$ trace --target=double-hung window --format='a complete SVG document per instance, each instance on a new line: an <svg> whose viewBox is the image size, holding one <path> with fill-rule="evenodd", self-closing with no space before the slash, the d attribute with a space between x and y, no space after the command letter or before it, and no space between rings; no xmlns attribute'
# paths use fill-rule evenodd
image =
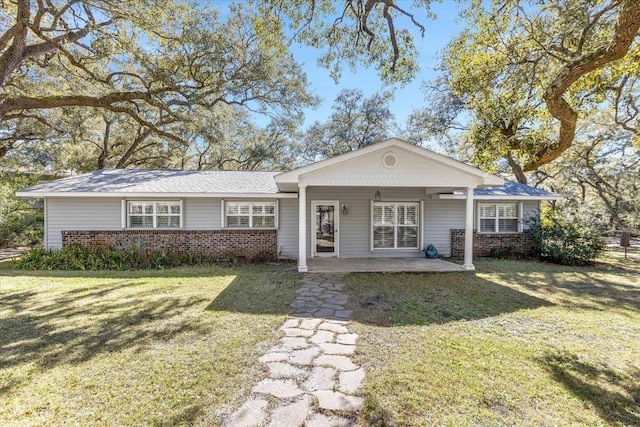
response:
<svg viewBox="0 0 640 427"><path fill-rule="evenodd" d="M147 228L170 229L181 228L182 216L182 203L179 201L127 201L127 228Z"/></svg>
<svg viewBox="0 0 640 427"><path fill-rule="evenodd" d="M509 233L518 231L518 203L479 203L478 210L479 208L479 226L478 228L481 233Z"/></svg>
<svg viewBox="0 0 640 427"><path fill-rule="evenodd" d="M276 202L225 202L225 223L227 228L276 228Z"/></svg>
<svg viewBox="0 0 640 427"><path fill-rule="evenodd" d="M374 202L372 209L372 240L374 249L418 249L419 241L419 203L412 203L400 202L396 203L386 202Z"/></svg>

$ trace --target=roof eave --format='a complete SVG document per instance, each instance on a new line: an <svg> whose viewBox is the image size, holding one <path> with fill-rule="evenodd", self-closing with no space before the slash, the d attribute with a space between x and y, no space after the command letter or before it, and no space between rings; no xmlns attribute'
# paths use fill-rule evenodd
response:
<svg viewBox="0 0 640 427"><path fill-rule="evenodd" d="M297 198L297 193L286 193L282 192L272 193L178 193L156 192L79 192L33 191L16 191L16 197L33 198L62 197L70 197L74 198L78 197L101 198L113 197L118 198L192 198L287 198Z"/></svg>
<svg viewBox="0 0 640 427"><path fill-rule="evenodd" d="M474 195L474 200L508 200L512 201L527 200L534 200L544 201L559 200L563 199L563 196L553 194L555 195ZM463 194L436 194L436 198L445 200L465 200L467 195Z"/></svg>

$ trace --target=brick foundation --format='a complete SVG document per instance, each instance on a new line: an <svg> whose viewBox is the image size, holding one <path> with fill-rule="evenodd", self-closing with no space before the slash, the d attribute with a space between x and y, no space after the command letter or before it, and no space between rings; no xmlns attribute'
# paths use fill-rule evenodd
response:
<svg viewBox="0 0 640 427"><path fill-rule="evenodd" d="M103 247L112 247L117 250L127 250L133 245L138 246L141 251L148 252L163 250L169 253L180 254L191 254L197 256L209 256L220 259L233 255L251 260L254 259L273 260L277 259L277 239L276 230L209 230L205 231L185 230L115 230L101 231L62 231L62 246L77 244L90 248Z"/></svg>
<svg viewBox="0 0 640 427"><path fill-rule="evenodd" d="M483 257L490 256L493 249L504 249L511 248L526 255L532 255L532 250L533 242L528 232L518 233L514 233L480 234L475 231L473 233L473 255L477 257ZM464 257L464 251L465 229L451 229L451 257Z"/></svg>

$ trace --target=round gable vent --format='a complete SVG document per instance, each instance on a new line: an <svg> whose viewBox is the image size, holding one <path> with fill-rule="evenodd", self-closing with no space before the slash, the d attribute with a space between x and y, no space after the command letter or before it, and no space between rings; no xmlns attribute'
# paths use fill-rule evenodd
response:
<svg viewBox="0 0 640 427"><path fill-rule="evenodd" d="M392 152L388 152L383 155L382 160L383 163L385 167L389 168L393 168L396 166L398 162L398 158L396 154Z"/></svg>

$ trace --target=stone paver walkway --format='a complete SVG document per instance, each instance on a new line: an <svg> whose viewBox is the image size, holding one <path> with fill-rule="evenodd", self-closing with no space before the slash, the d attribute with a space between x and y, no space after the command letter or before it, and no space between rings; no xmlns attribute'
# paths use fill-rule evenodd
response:
<svg viewBox="0 0 640 427"><path fill-rule="evenodd" d="M302 425L306 427L349 426L355 425L355 416L363 405L363 399L355 395L365 376L363 368L353 363L350 356L354 354L358 335L349 331L350 311L343 308L348 298L342 292L343 284L339 275L314 275L303 278L304 285L297 291L298 296L292 304L297 312L280 327L284 335L279 342L261 357L260 361L268 367L270 373L268 377L254 386L248 400L226 420L225 426L232 427L269 425L293 427Z"/></svg>

